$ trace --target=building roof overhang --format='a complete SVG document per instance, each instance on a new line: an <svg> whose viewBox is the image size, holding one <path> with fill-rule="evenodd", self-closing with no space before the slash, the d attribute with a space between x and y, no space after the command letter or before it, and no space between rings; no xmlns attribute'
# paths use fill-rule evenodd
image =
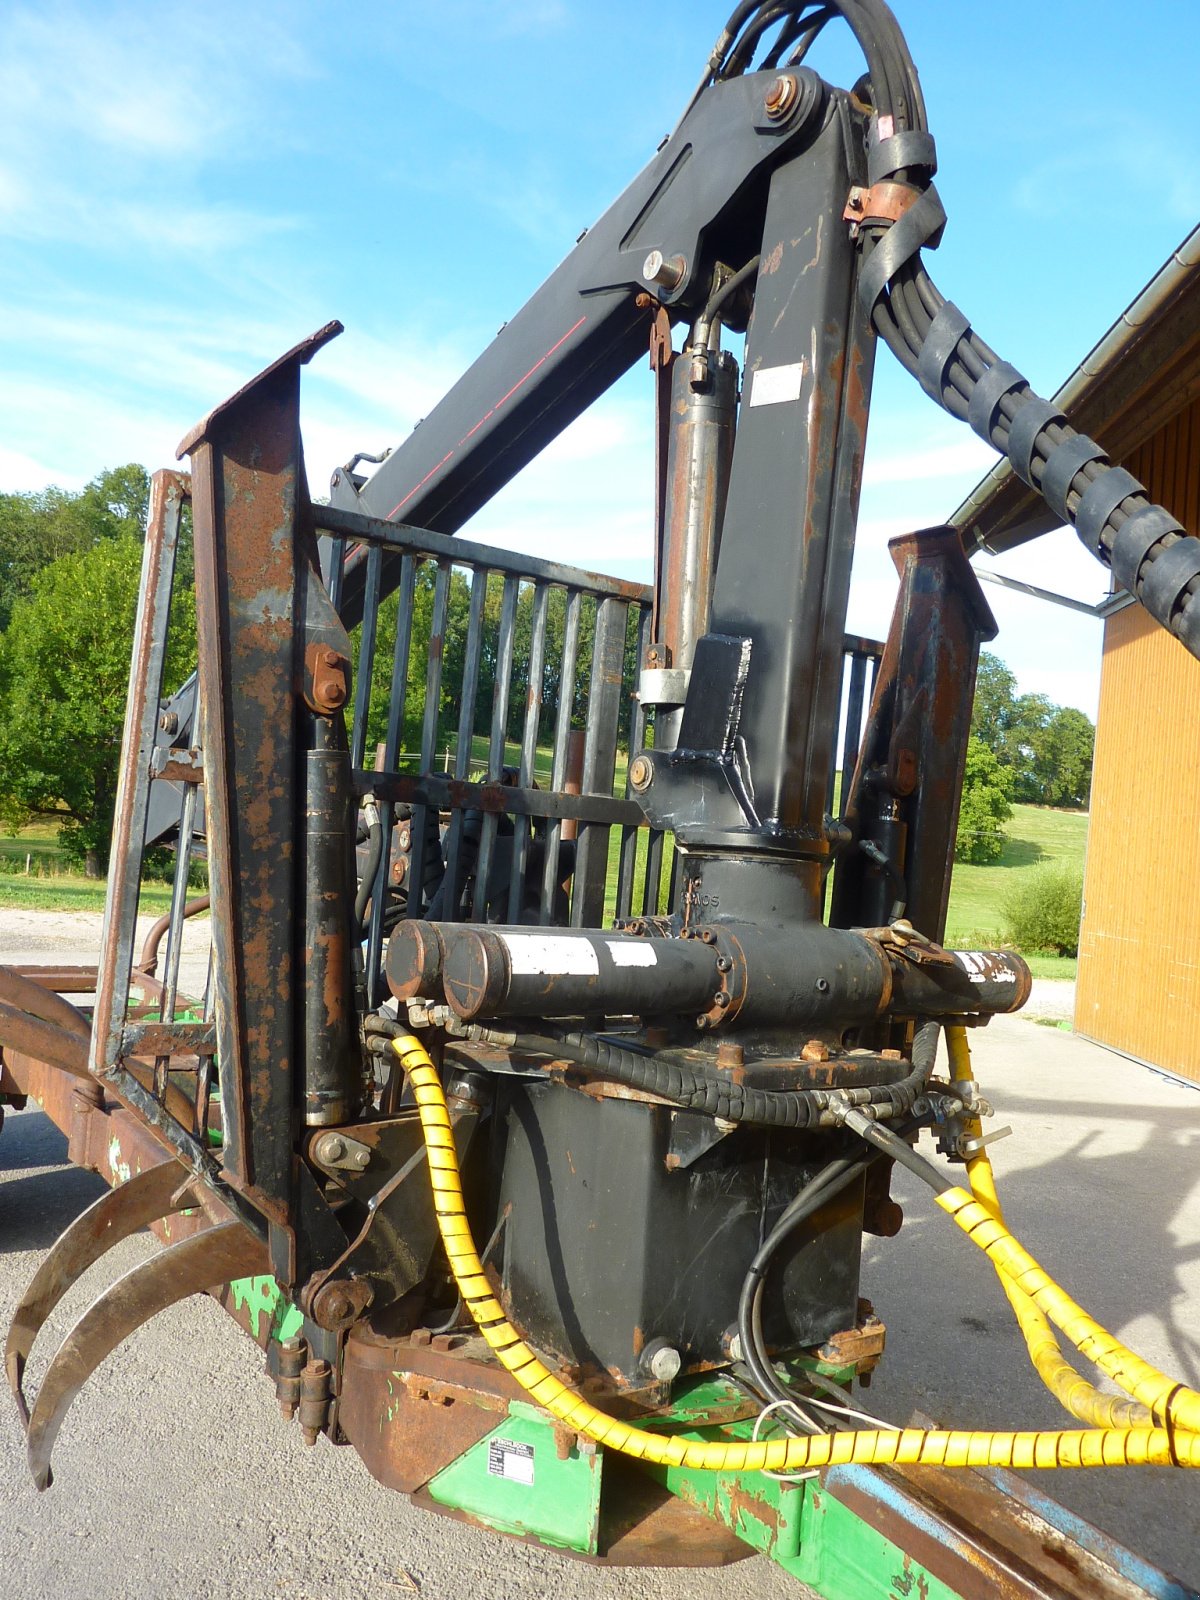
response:
<svg viewBox="0 0 1200 1600"><path fill-rule="evenodd" d="M1053 397L1077 429L1095 438L1116 462L1126 461L1139 446L1200 395L1200 230L1198 226L1182 243L1151 282L1128 307ZM1062 525L1037 492L1028 487L1003 460L973 490L949 519L961 531L968 554L1005 552Z"/></svg>

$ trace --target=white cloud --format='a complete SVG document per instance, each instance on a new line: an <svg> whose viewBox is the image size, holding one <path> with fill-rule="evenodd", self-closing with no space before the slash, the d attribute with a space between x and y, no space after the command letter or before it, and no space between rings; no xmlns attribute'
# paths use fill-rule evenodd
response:
<svg viewBox="0 0 1200 1600"><path fill-rule="evenodd" d="M52 485L74 489L82 487L88 481L72 467L53 467L29 455L0 446L0 492L33 492Z"/></svg>
<svg viewBox="0 0 1200 1600"><path fill-rule="evenodd" d="M958 438L951 442L919 448L881 457L869 451L864 471L864 488L877 488L893 484L930 482L967 473L980 478L996 461L996 452L973 435L960 429Z"/></svg>
<svg viewBox="0 0 1200 1600"><path fill-rule="evenodd" d="M1073 144L1053 155L1028 162L1013 189L1014 207L1032 217L1061 219L1063 194L1071 194L1075 207L1088 205L1090 195L1105 207L1125 193L1136 194L1142 214L1158 210L1173 219L1192 226L1200 209L1200 182L1190 164L1180 161L1179 145L1161 121L1150 122L1105 105L1103 112L1075 119Z"/></svg>

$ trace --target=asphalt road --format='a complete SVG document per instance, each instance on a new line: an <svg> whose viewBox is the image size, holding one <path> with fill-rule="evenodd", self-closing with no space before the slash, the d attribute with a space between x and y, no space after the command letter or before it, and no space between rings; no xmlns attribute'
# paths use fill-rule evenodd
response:
<svg viewBox="0 0 1200 1600"><path fill-rule="evenodd" d="M373 1482L351 1449L304 1448L297 1428L280 1421L258 1352L212 1302L199 1297L153 1319L93 1377L69 1414L55 1451L56 1484L38 1496L25 1473L19 1428L13 1411L0 1403L0 1597L13 1600L138 1600L142 1597L315 1600L394 1596L555 1596L689 1600L728 1595L733 1586L758 1600L800 1600L798 1587L760 1557L723 1571L609 1571L492 1537L415 1509ZM994 1148L1010 1222L1020 1237L1092 1312L1150 1358L1195 1385L1200 1379L1200 1093L1053 1029L1014 1019L996 1022L979 1041L975 1070L1016 1135ZM863 1284L889 1328L889 1350L866 1400L881 1416L902 1423L916 1409L954 1426L1055 1426L1063 1419L1031 1373L990 1268L913 1185L896 1185L909 1217L900 1238L869 1244ZM99 1191L98 1180L64 1166L64 1143L40 1112L9 1113L0 1141L0 1319L4 1324L39 1258L65 1223ZM1169 1469L1041 1475L1043 1488L1200 1588L1200 1481ZM35 1384L56 1341L91 1298L84 1283L58 1309L32 1363ZM103 1283L156 1247L147 1237L127 1242L93 1273Z"/></svg>

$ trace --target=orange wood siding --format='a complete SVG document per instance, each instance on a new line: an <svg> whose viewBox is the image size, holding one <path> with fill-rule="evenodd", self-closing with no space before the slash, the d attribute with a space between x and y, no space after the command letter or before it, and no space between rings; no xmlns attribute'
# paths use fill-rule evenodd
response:
<svg viewBox="0 0 1200 1600"><path fill-rule="evenodd" d="M1105 630L1075 1021L1079 1033L1200 1082L1200 664L1136 605L1109 617ZM1128 467L1189 530L1200 530L1200 407L1197 403L1171 421L1129 460Z"/></svg>

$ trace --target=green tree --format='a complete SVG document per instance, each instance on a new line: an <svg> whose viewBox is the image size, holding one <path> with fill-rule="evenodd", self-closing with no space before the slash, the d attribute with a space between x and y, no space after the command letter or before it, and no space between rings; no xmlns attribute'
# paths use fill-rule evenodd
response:
<svg viewBox="0 0 1200 1600"><path fill-rule="evenodd" d="M971 733L980 739L994 753L999 754L1006 734L1010 726L1016 699L1016 677L997 656L982 650L979 659L971 723Z"/></svg>
<svg viewBox="0 0 1200 1600"><path fill-rule="evenodd" d="M15 603L30 592L32 581L40 570L68 554L92 548L101 538L144 537L149 501L149 478L144 468L134 463L103 471L78 494L53 486L39 492L0 494L0 633L7 627Z"/></svg>
<svg viewBox="0 0 1200 1600"><path fill-rule="evenodd" d="M1011 777L1011 799L1016 802L1077 809L1088 805L1095 730L1089 719L1074 707L1060 707L1043 694L1016 695L1016 677L996 656L982 652L970 731L988 748Z"/></svg>
<svg viewBox="0 0 1200 1600"><path fill-rule="evenodd" d="M131 531L119 531L112 537L101 536L90 548L60 558L31 579L29 597L17 601L0 644L0 816L15 830L40 813L61 818L60 839L69 854L84 861L89 876L97 876L106 866L141 569L141 545ZM166 678L168 685L178 684L195 664L195 609L183 604L174 608Z"/></svg>
<svg viewBox="0 0 1200 1600"><path fill-rule="evenodd" d="M981 865L997 859L1001 853L1005 837L1004 825L1013 815L1010 800L1012 776L982 740L972 734L968 743L955 849L956 860Z"/></svg>
<svg viewBox="0 0 1200 1600"><path fill-rule="evenodd" d="M1056 707L1042 729L1038 745L1037 771L1041 787L1041 802L1051 806L1084 810L1089 802L1095 738L1095 729L1085 714L1073 707Z"/></svg>

